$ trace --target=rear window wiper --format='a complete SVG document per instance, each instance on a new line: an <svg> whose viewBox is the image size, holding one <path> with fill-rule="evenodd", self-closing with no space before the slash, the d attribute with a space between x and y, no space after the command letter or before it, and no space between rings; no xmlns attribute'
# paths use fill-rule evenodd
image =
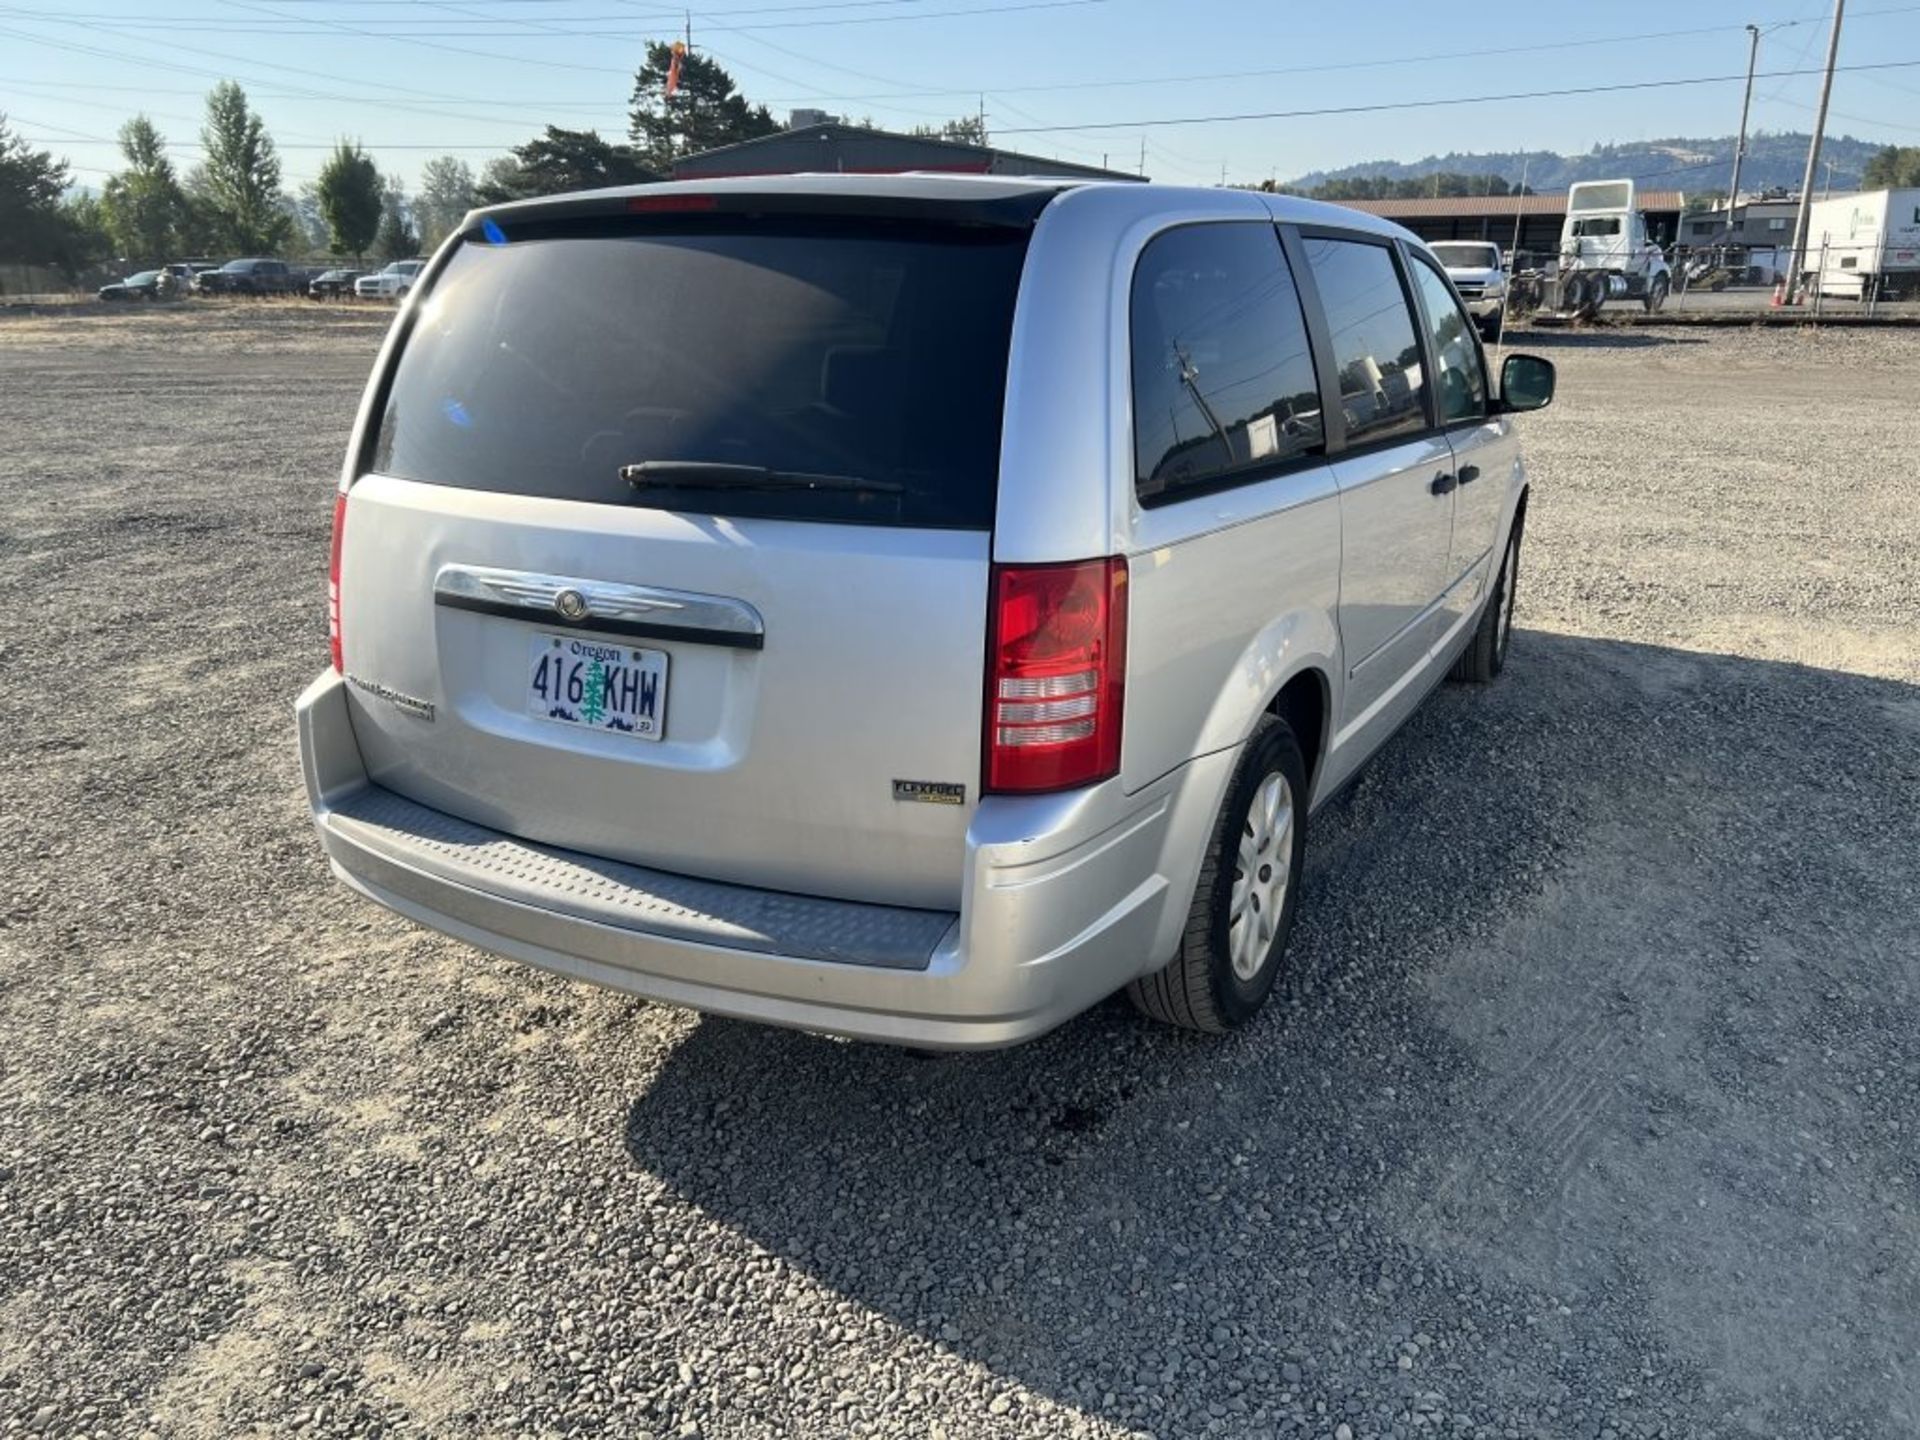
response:
<svg viewBox="0 0 1920 1440"><path fill-rule="evenodd" d="M785 491L797 490L887 494L903 493L904 487L892 482L839 474L787 471L762 466L703 461L655 460L621 466L620 477L637 490L651 488L692 488Z"/></svg>

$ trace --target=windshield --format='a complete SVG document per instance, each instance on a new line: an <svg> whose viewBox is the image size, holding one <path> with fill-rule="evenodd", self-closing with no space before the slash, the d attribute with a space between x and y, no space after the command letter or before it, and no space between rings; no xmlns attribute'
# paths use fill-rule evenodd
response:
<svg viewBox="0 0 1920 1440"><path fill-rule="evenodd" d="M966 528L991 526L1012 313L1024 252L1024 233L939 226L795 219L777 222L659 222L493 244L467 240L435 281L397 365L376 443L375 468L399 477L485 490L715 514ZM697 483L700 465L853 478L860 488L746 488ZM684 487L658 478L636 487L621 472L651 462L688 462Z"/></svg>
<svg viewBox="0 0 1920 1440"><path fill-rule="evenodd" d="M158 271L145 271L136 273L128 277L123 283L130 284L139 284L157 279Z"/></svg>
<svg viewBox="0 0 1920 1440"><path fill-rule="evenodd" d="M1490 244L1472 243L1434 243L1430 248L1444 267L1462 269L1499 269L1498 248Z"/></svg>

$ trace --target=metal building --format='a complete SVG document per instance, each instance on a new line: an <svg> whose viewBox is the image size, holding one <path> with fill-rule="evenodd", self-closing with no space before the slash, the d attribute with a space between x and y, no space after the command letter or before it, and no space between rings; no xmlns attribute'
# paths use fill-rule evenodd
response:
<svg viewBox="0 0 1920 1440"><path fill-rule="evenodd" d="M783 131L762 138L713 149L674 162L673 179L682 180L797 173L893 174L913 171L1012 176L1066 176L1111 180L1141 180L1137 175L1001 149L929 137L906 135L831 121Z"/></svg>
<svg viewBox="0 0 1920 1440"><path fill-rule="evenodd" d="M1487 240L1499 244L1504 252L1512 248L1547 255L1557 253L1568 200L1564 192L1525 196L1445 197L1340 202L1352 208L1397 222L1427 240ZM1636 200L1647 221L1649 238L1665 247L1681 239L1679 229L1686 196L1678 190L1638 190ZM1516 218L1519 225L1519 242L1515 247Z"/></svg>

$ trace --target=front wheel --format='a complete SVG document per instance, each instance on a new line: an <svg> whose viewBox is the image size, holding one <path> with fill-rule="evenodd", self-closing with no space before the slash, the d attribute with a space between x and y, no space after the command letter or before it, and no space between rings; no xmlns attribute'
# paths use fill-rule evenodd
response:
<svg viewBox="0 0 1920 1440"><path fill-rule="evenodd" d="M1308 792L1304 761L1292 729L1276 717L1266 716L1248 742L1211 835L1178 954L1165 967L1130 984L1128 995L1137 1008L1157 1021L1216 1035L1246 1024L1262 1007L1282 968L1296 909L1305 845Z"/></svg>

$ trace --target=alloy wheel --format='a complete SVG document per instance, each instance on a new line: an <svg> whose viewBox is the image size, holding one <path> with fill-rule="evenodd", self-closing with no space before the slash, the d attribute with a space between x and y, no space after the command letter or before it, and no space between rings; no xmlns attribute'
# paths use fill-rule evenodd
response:
<svg viewBox="0 0 1920 1440"><path fill-rule="evenodd" d="M1242 824L1230 900L1228 924L1229 957L1234 975L1243 982L1252 983L1268 960L1286 900L1291 868L1294 822L1294 796L1286 775L1273 770L1257 785Z"/></svg>

